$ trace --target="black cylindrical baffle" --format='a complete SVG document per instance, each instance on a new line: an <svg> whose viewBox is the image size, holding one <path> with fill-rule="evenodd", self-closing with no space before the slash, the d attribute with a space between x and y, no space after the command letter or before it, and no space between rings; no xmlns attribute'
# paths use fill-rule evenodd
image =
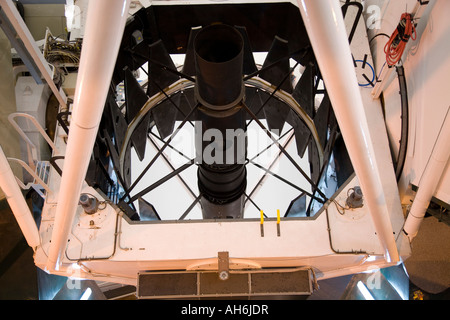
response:
<svg viewBox="0 0 450 320"><path fill-rule="evenodd" d="M242 106L245 90L243 79L243 48L244 42L238 30L233 27L222 24L216 24L204 28L197 34L194 44L196 71L195 97L200 104L199 110L199 120L196 124L197 138L200 133L201 139L196 138L197 159L199 159L198 180L199 189L203 196L201 200L204 219L243 218L244 195L247 181L245 164L247 145L245 115Z"/></svg>

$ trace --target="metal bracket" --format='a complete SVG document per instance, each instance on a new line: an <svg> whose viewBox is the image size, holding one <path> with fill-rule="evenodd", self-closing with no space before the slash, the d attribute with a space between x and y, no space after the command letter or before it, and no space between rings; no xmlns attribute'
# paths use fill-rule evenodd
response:
<svg viewBox="0 0 450 320"><path fill-rule="evenodd" d="M218 255L218 269L219 279L224 281L229 279L229 253L227 252L219 252Z"/></svg>
<svg viewBox="0 0 450 320"><path fill-rule="evenodd" d="M281 224L280 210L277 210L277 236L280 237L281 235L281 229L280 222Z"/></svg>

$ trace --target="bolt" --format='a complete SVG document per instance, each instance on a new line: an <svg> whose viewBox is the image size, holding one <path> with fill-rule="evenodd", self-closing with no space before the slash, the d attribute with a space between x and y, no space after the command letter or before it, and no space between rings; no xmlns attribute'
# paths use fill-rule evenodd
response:
<svg viewBox="0 0 450 320"><path fill-rule="evenodd" d="M86 194L82 193L84 194L81 194L79 199L79 203L83 208L86 214L93 214L97 212L98 208L98 200L94 197L90 197Z"/></svg>
<svg viewBox="0 0 450 320"><path fill-rule="evenodd" d="M355 187L354 188L354 199L357 200L361 200L363 195L362 192L361 188L357 186Z"/></svg>
<svg viewBox="0 0 450 320"><path fill-rule="evenodd" d="M229 273L226 271L221 271L219 274L220 281L221 280L223 281L228 280L229 277Z"/></svg>
<svg viewBox="0 0 450 320"><path fill-rule="evenodd" d="M363 206L363 194L361 189L358 185L351 189L353 189L353 191L348 197L346 201L347 206L353 209L360 208Z"/></svg>

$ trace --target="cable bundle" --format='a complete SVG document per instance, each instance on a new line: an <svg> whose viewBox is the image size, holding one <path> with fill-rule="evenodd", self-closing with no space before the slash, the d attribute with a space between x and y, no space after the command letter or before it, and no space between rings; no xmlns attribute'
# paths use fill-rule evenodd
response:
<svg viewBox="0 0 450 320"><path fill-rule="evenodd" d="M55 65L68 63L73 64L79 64L80 60L82 41L80 40L71 41L65 40L57 40L60 38L56 37L56 38L51 35L49 35L47 39L47 46L45 51L44 49L44 56L48 62Z"/></svg>
<svg viewBox="0 0 450 320"><path fill-rule="evenodd" d="M406 45L410 38L416 41L416 31L413 20L411 14L407 13L403 13L400 21L396 29L390 38L386 45L384 49L386 56L386 60L389 66L391 67L398 63L402 56L405 49Z"/></svg>

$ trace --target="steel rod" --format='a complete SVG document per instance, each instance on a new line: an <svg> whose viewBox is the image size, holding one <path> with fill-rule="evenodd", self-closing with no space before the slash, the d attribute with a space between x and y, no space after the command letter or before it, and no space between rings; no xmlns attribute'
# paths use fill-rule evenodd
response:
<svg viewBox="0 0 450 320"><path fill-rule="evenodd" d="M169 143L168 147L183 157L188 160L190 160L190 158L182 152L178 150L178 149L174 147L170 144ZM166 142L163 139L151 131L149 133L157 139L164 144Z"/></svg>
<svg viewBox="0 0 450 320"><path fill-rule="evenodd" d="M418 232L430 203L443 176L444 171L450 158L450 108L448 108L447 113L442 126L431 155L423 173L418 186L418 190L415 197L403 228L410 241L414 239Z"/></svg>
<svg viewBox="0 0 450 320"><path fill-rule="evenodd" d="M200 194L187 209L179 219L180 220L184 220L185 218L197 204L198 203L200 202L202 195Z"/></svg>
<svg viewBox="0 0 450 320"><path fill-rule="evenodd" d="M322 203L325 203L325 200L318 198L312 194L297 186L291 182L275 173L264 167L252 161L250 161L251 164L271 175L281 181L287 184L297 190Z"/></svg>
<svg viewBox="0 0 450 320"><path fill-rule="evenodd" d="M256 185L250 193L245 202L246 204L247 200L251 200L251 195L252 197L257 190L257 189L261 187L264 181L267 176L267 170L266 172L260 179ZM271 163L268 169L269 170L271 170L274 165L283 153L280 150ZM287 146L291 141L295 134L291 134L291 135L285 143L284 145L285 149ZM249 163L253 163L253 160L268 149L269 148L267 148L253 158L249 160ZM275 144L273 142L269 147L270 149L270 147ZM281 136L279 140L282 138Z"/></svg>
<svg viewBox="0 0 450 320"><path fill-rule="evenodd" d="M130 193L136 186L146 173L156 161L157 159L168 146L173 139L181 129L186 123L195 110L197 109L198 105L192 109L176 130L169 138L164 144L158 152L140 174L130 187L125 193L121 200L122 200L127 197Z"/></svg>
<svg viewBox="0 0 450 320"><path fill-rule="evenodd" d="M364 107L353 63L347 32L340 5L339 0L298 0L298 5L318 63L326 87L352 163L365 197L365 202L368 206L377 235L384 252L385 259L389 262L399 262L399 255L387 206L386 197L381 180L380 173L378 169L367 117ZM398 202L398 210L401 210L401 206Z"/></svg>
<svg viewBox="0 0 450 320"><path fill-rule="evenodd" d="M194 159L190 161L190 162L183 165L179 168L173 171L167 175L157 181L143 190L139 192L135 195L129 199L128 203L132 203L133 202L144 195L150 192L156 188L163 184L172 178L178 175L190 167L195 163Z"/></svg>
<svg viewBox="0 0 450 320"><path fill-rule="evenodd" d="M256 122L261 128L277 146L302 175L313 187L319 194L323 199L327 199L327 198L324 194L318 187L304 171L295 161L292 157L281 145L272 135L270 132L253 113L245 104L243 106L244 108Z"/></svg>
<svg viewBox="0 0 450 320"><path fill-rule="evenodd" d="M181 176L181 175L178 174L177 176L181 182L192 196L195 198L196 196L195 194L189 186ZM173 171L177 170L175 168L168 158L164 152L161 155L165 161L172 171ZM160 149L156 142L152 139L150 135L148 135L148 137L154 147L158 152Z"/></svg>
<svg viewBox="0 0 450 320"><path fill-rule="evenodd" d="M114 1L104 0L89 1L86 25L86 31L81 56L74 101L74 106L65 156L63 173L62 175L51 241L46 268L48 272L57 271L62 263L64 253L77 209L81 190L88 167L104 108L121 42L121 36L124 31L131 0Z"/></svg>

